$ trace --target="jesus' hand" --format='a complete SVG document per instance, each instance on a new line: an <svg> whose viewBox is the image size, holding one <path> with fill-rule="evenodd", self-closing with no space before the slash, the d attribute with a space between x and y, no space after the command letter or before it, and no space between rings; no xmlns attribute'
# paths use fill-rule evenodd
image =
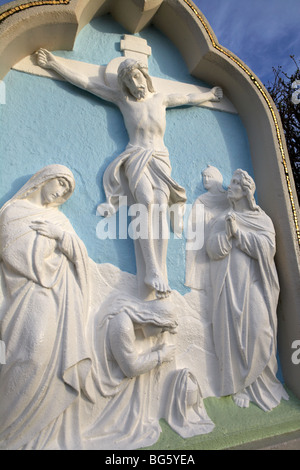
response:
<svg viewBox="0 0 300 470"><path fill-rule="evenodd" d="M37 64L43 68L50 69L55 61L55 56L45 49L39 49L37 52Z"/></svg>

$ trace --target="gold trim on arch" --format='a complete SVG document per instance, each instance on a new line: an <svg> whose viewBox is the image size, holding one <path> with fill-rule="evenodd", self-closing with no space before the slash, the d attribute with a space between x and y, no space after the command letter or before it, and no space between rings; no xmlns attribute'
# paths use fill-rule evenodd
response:
<svg viewBox="0 0 300 470"><path fill-rule="evenodd" d="M0 15L0 22L18 12L28 9L32 7L42 6L49 5L66 5L70 3L70 0L42 0L40 1L34 1L11 8L5 11L1 14Z"/></svg>
<svg viewBox="0 0 300 470"><path fill-rule="evenodd" d="M290 178L287 166L286 157L284 149L280 130L277 118L275 112L274 108L264 89L261 84L257 81L256 77L238 60L233 56L226 50L221 47L214 39L213 35L209 29L207 24L197 10L188 0L184 0L186 4L190 7L197 17L201 22L207 33L214 48L225 55L231 60L249 76L253 83L260 92L267 104L272 115L273 121L276 129L276 133L279 145L287 184L288 188L289 196L291 204L298 242L300 248L300 231L296 209L292 190Z"/></svg>

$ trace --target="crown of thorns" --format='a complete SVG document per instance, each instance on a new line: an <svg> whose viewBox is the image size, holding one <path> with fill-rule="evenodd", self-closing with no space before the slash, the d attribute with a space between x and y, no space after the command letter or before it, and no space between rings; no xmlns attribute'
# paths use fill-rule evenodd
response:
<svg viewBox="0 0 300 470"><path fill-rule="evenodd" d="M144 69L142 70L148 71L148 68L146 64L140 61L137 61L133 59L127 59L121 63L118 69L118 76L121 76L125 74L123 73L129 72L137 68L140 69Z"/></svg>

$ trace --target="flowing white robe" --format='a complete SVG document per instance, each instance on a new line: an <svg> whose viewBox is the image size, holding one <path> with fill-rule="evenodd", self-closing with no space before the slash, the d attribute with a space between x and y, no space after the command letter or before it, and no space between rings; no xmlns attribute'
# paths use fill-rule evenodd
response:
<svg viewBox="0 0 300 470"><path fill-rule="evenodd" d="M155 325L160 328L173 329L177 323L173 315L155 311L154 305L148 307L134 299L123 297L118 303L119 308L115 310L113 297L102 305L102 320L95 328L94 342L97 346L95 350L97 357L95 361L96 381L101 396L106 397L107 403L99 414L99 418L93 422L89 430L85 433L87 449L133 449L151 446L158 440L161 430L159 419L164 418L173 429L184 438L211 432L214 426L206 412L197 381L187 369L177 370L176 361L159 364L157 350L162 344L174 341L167 331L145 338L140 329L145 324ZM193 386L193 392L196 396L194 406L187 406L191 382Z"/></svg>
<svg viewBox="0 0 300 470"><path fill-rule="evenodd" d="M67 218L57 209L52 208L46 209L37 207L26 200L16 199L3 210L0 220L1 258L1 279L4 298L1 299L0 314L0 337L5 342L7 353L5 365L0 366L0 449L38 448L46 448L57 439L56 422L60 421L57 427L62 430L63 413L76 401L80 394L85 395L88 400L92 400L89 390L91 360L85 336L85 323L89 300L88 281L88 258L85 247L73 230ZM46 220L60 226L65 232L61 242L42 236L30 228L31 222L37 220ZM79 425L74 413L68 435L64 435L64 445L67 447L79 444L72 439L79 436Z"/></svg>
<svg viewBox="0 0 300 470"><path fill-rule="evenodd" d="M128 313L124 312L104 315L100 325L96 325L94 338L96 355L95 362L96 375L95 380L100 396L105 397L106 403L99 416L85 433L86 443L86 448L91 450L96 449L133 449L150 446L158 440L161 430L158 419L153 412L153 390L158 363L158 355L156 351L151 351L152 345L151 339L146 339L142 336L139 341L131 318L132 312Z"/></svg>
<svg viewBox="0 0 300 470"><path fill-rule="evenodd" d="M176 203L183 205L186 201L186 196L185 189L171 178L171 166L168 152L158 152L153 149L146 149L129 144L124 152L120 155L109 165L105 171L103 179L103 184L107 201L111 208L112 212L116 212L119 204L119 198L123 196L128 196L126 183L122 178L122 171L126 176L128 185L132 196L135 197L135 192L141 177L145 175L151 183L153 188L162 190L167 196L171 205Z"/></svg>
<svg viewBox="0 0 300 470"><path fill-rule="evenodd" d="M260 209L256 211L248 211L244 213L235 212L238 229L237 239L228 239L225 230L225 213L212 223L206 246L211 260L211 275L213 304L212 319L215 350L219 361L220 375L220 395L229 395L244 391L247 396L265 410L271 409L279 404L282 397L287 398L286 392L276 377L277 368L276 351L277 318L276 313L279 291L279 285L274 261L275 247L275 232L271 219Z"/></svg>

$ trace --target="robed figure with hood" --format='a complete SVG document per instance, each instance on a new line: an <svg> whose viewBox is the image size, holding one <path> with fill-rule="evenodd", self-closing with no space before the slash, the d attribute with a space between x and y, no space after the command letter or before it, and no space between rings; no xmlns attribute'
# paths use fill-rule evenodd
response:
<svg viewBox="0 0 300 470"><path fill-rule="evenodd" d="M276 355L277 347L277 320L276 311L279 293L279 284L274 259L276 247L274 226L270 218L256 203L254 198L255 184L250 175L245 171L238 169L234 173L228 189L228 197L232 210L226 211L214 220L209 228L206 249L211 260L212 312L213 339L219 363L219 395L233 395L235 403L241 407L248 407L250 400L267 412L277 406L282 398L288 399L287 393L276 376L278 367Z"/></svg>
<svg viewBox="0 0 300 470"><path fill-rule="evenodd" d="M64 166L55 164L47 166L35 174L0 210L1 274L0 336L6 347L6 364L0 365L0 448L9 450L24 448L38 449L47 448L48 442L52 449L59 440L68 448L80 447L80 412L68 414L69 410L80 404L79 396L84 396L87 401L93 401L90 391L91 367L91 357L85 335L86 318L89 302L88 273L89 267L88 256L85 246L76 234L66 216L59 210L59 206L69 198L75 189L73 173Z"/></svg>

